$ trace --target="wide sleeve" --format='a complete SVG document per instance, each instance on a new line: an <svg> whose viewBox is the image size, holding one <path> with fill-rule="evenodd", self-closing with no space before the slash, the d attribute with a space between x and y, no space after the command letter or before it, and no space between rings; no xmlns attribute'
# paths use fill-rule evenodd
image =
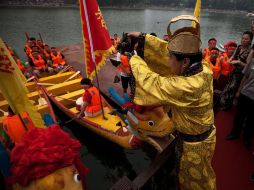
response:
<svg viewBox="0 0 254 190"><path fill-rule="evenodd" d="M184 107L189 106L191 102L196 102L197 98L193 92L197 90L202 82L197 78L194 77L194 79L189 77L177 76L164 77L159 75L159 74L152 71L148 66L144 60L138 56L133 56L130 61L132 72L136 82L136 86L134 99L134 103L141 105L175 105L180 107Z"/></svg>
<svg viewBox="0 0 254 190"><path fill-rule="evenodd" d="M160 39L160 38L147 34L146 34L145 38L144 51L144 59L150 69L155 72L161 75L162 76L170 76L171 74L170 69L168 65L169 60L168 51L167 46L168 48L168 43L165 41Z"/></svg>

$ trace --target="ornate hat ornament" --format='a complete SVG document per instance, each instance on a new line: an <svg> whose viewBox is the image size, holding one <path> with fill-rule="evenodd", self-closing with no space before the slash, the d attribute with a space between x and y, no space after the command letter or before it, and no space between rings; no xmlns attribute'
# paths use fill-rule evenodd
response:
<svg viewBox="0 0 254 190"><path fill-rule="evenodd" d="M168 48L169 52L180 54L184 54L189 55L196 54L200 52L201 52L201 45L202 43L200 39L200 27L199 22L197 18L191 15L181 15L172 19L169 24L167 29L168 37L169 35ZM178 29L173 33L171 31L171 24L178 22L178 21L183 20L191 21L195 23L196 23L195 27L185 27Z"/></svg>

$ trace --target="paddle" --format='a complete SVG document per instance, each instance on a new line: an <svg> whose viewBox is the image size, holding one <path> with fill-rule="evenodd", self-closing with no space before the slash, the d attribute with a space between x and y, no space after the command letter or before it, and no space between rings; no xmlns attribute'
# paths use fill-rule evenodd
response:
<svg viewBox="0 0 254 190"><path fill-rule="evenodd" d="M219 51L224 52L225 52L224 46L221 44L218 45L220 46L216 45L216 48L220 49L219 50Z"/></svg>
<svg viewBox="0 0 254 190"><path fill-rule="evenodd" d="M32 81L34 78L35 80L35 76L31 76L33 77L28 78L25 83Z"/></svg>
<svg viewBox="0 0 254 190"><path fill-rule="evenodd" d="M60 74L66 71L72 67L73 66L68 65L67 66L62 69L62 70L57 73L58 74Z"/></svg>
<svg viewBox="0 0 254 190"><path fill-rule="evenodd" d="M38 33L39 35L40 41L41 39L42 45L44 43L42 37L40 33Z"/></svg>
<svg viewBox="0 0 254 190"><path fill-rule="evenodd" d="M39 82L36 84L46 86L52 86L57 84L49 83L43 83Z"/></svg>
<svg viewBox="0 0 254 190"><path fill-rule="evenodd" d="M220 42L219 46L225 51L225 49L224 44L223 46Z"/></svg>
<svg viewBox="0 0 254 190"><path fill-rule="evenodd" d="M29 36L27 32L25 32L26 41L30 40L29 39Z"/></svg>
<svg viewBox="0 0 254 190"><path fill-rule="evenodd" d="M29 78L23 83L25 84L29 82L30 82L35 79L35 76L33 76Z"/></svg>
<svg viewBox="0 0 254 190"><path fill-rule="evenodd" d="M61 53L70 49L66 47L67 48L64 48L58 51L62 52Z"/></svg>
<svg viewBox="0 0 254 190"><path fill-rule="evenodd" d="M71 122L76 119L79 119L78 116L76 116L71 119L65 122L65 124L67 124Z"/></svg>
<svg viewBox="0 0 254 190"><path fill-rule="evenodd" d="M81 119L77 117L79 116L76 116L74 117L69 120L65 122L60 123L58 124L62 127L66 127L65 126L70 123L76 119Z"/></svg>
<svg viewBox="0 0 254 190"><path fill-rule="evenodd" d="M66 82L72 79L81 73L79 72L81 71L78 71L75 73L67 79L63 82Z"/></svg>
<svg viewBox="0 0 254 190"><path fill-rule="evenodd" d="M69 98L64 98L59 96L53 95L49 95L51 96L62 99L69 100L75 102L77 101Z"/></svg>
<svg viewBox="0 0 254 190"><path fill-rule="evenodd" d="M51 86L56 85L58 84L51 83L47 83L39 82L36 84L44 86ZM80 72L81 71L78 71L75 73L67 79L63 82L66 82L71 79L78 75Z"/></svg>

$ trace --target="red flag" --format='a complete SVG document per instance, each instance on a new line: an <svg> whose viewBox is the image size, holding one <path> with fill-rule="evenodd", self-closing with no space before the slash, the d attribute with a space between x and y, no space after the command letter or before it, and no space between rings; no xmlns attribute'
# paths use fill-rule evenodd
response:
<svg viewBox="0 0 254 190"><path fill-rule="evenodd" d="M104 65L107 57L112 51L112 45L108 30L107 29L106 24L103 17L97 2L96 0L80 0L80 11L82 23L83 38L84 48L85 60L86 70L86 74L88 78L92 79L95 73L95 64L98 69Z"/></svg>

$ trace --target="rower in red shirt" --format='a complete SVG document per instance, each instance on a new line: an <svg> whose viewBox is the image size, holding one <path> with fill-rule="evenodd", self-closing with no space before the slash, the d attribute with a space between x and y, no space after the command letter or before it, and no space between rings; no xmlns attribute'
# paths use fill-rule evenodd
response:
<svg viewBox="0 0 254 190"><path fill-rule="evenodd" d="M94 117L102 113L99 90L94 86L92 85L91 80L87 78L83 78L81 81L81 84L85 91L81 99L76 100L79 101L81 100L81 110L78 116L78 118L82 118L83 116L90 117Z"/></svg>

